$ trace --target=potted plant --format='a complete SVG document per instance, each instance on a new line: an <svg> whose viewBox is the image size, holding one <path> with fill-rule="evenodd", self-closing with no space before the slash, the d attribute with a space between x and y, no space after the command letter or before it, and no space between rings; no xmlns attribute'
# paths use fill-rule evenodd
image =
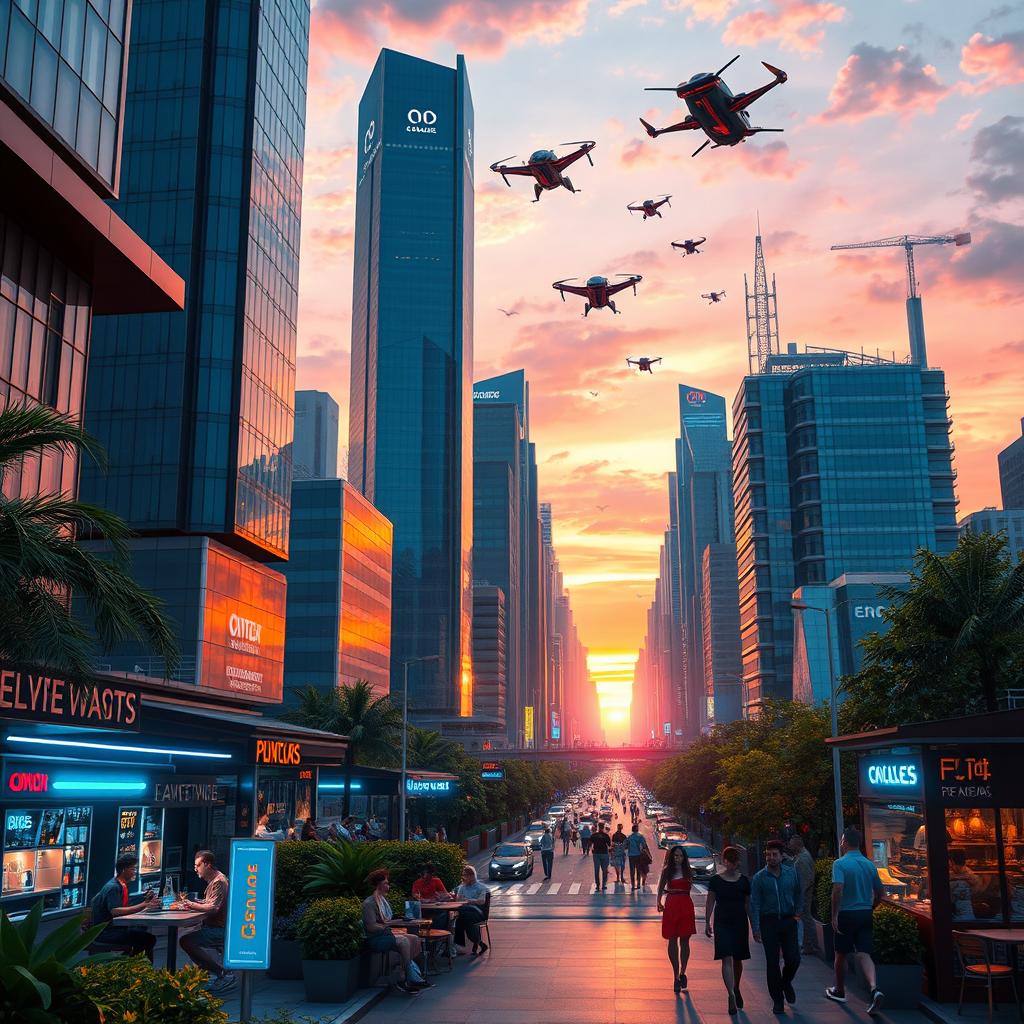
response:
<svg viewBox="0 0 1024 1024"><path fill-rule="evenodd" d="M820 858L815 863L814 903L812 913L817 941L817 947L826 963L832 964L834 957L834 937L831 922L832 870L833 858Z"/></svg>
<svg viewBox="0 0 1024 1024"><path fill-rule="evenodd" d="M885 995L885 1005L894 1009L912 1009L917 1007L922 993L923 973L923 946L916 922L912 915L889 904L882 904L875 908L873 917L874 961L876 966L877 986Z"/></svg>
<svg viewBox="0 0 1024 1024"><path fill-rule="evenodd" d="M271 953L268 976L280 980L301 980L303 952L298 932L299 925L309 903L303 902L288 914L278 915L274 917L271 941Z"/></svg>
<svg viewBox="0 0 1024 1024"><path fill-rule="evenodd" d="M344 1002L354 993L358 985L359 962L364 943L361 903L356 899L336 897L313 900L305 910L298 927L298 935L303 947L302 973L307 999L311 1002Z"/></svg>

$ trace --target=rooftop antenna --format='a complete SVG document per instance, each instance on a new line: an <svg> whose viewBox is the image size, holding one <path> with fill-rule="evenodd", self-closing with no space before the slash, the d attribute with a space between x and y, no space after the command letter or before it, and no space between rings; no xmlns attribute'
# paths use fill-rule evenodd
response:
<svg viewBox="0 0 1024 1024"><path fill-rule="evenodd" d="M768 290L758 210L757 215L757 231L755 242L754 292L750 292L746 275L744 275L745 300L748 344L748 372L752 374L765 372L768 356L780 352L775 275L773 273L771 291Z"/></svg>

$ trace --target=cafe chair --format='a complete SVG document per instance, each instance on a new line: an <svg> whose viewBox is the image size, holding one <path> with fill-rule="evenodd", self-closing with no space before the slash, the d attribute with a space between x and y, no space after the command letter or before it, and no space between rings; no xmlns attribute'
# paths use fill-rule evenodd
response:
<svg viewBox="0 0 1024 1024"><path fill-rule="evenodd" d="M485 902L483 908L483 919L480 924L481 936L486 935L486 942L488 946L488 953L490 953L492 948L492 943L491 934L489 928L489 919L492 895L489 890L485 897Z"/></svg>
<svg viewBox="0 0 1024 1024"><path fill-rule="evenodd" d="M447 971L451 971L453 967L453 934L450 930L433 928L420 931L419 935L423 942L425 962L429 973L435 974L440 973L439 960L443 955L447 960Z"/></svg>
<svg viewBox="0 0 1024 1024"><path fill-rule="evenodd" d="M953 936L955 948L961 971L961 982L958 1006L958 1016L961 1012L966 984L985 985L987 990L988 1008L988 1020L991 1024L995 1004L993 991L995 983L1001 981L1009 981L1013 992L1015 1005L1019 1008L1020 1004L1016 983L1011 966L992 963L988 941L970 932L954 931Z"/></svg>

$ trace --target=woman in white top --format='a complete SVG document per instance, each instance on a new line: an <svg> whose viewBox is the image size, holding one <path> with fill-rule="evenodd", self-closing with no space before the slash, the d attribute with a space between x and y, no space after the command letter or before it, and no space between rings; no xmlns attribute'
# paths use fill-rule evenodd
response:
<svg viewBox="0 0 1024 1024"><path fill-rule="evenodd" d="M480 925L485 919L485 908L489 892L489 888L478 880L476 869L467 863L462 870L462 881L456 891L456 898L468 901L458 912L455 928L455 941L458 946L465 947L467 934L472 941L472 956L477 956L487 951L488 945L481 941Z"/></svg>
<svg viewBox="0 0 1024 1024"><path fill-rule="evenodd" d="M369 950L377 952L397 951L401 958L403 978L398 987L409 994L416 994L422 988L431 987L415 962L421 951L422 945L418 936L392 931L392 926L403 926L405 921L395 917L387 896L390 886L388 869L381 868L372 871L366 879L373 887L373 893L362 902L363 924Z"/></svg>

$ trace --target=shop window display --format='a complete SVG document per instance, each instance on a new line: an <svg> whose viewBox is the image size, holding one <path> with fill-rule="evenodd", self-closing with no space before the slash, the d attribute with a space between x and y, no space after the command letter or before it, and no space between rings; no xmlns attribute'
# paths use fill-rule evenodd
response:
<svg viewBox="0 0 1024 1024"><path fill-rule="evenodd" d="M160 808L137 806L119 808L119 826L116 856L133 855L139 859L138 873L133 892L137 894L149 889L160 892L163 867L163 843L164 811Z"/></svg>
<svg viewBox="0 0 1024 1024"><path fill-rule="evenodd" d="M1001 916L1002 906L998 842L996 832L996 812L991 809L957 809L945 810L947 836L952 917L955 922L993 919Z"/></svg>
<svg viewBox="0 0 1024 1024"><path fill-rule="evenodd" d="M1001 829L1011 923L1024 925L1024 808L1003 808L1001 812Z"/></svg>
<svg viewBox="0 0 1024 1024"><path fill-rule="evenodd" d="M921 805L910 803L904 804L866 805L866 836L867 850L876 867L888 897L924 909L930 908L930 897L927 858L927 834Z"/></svg>

